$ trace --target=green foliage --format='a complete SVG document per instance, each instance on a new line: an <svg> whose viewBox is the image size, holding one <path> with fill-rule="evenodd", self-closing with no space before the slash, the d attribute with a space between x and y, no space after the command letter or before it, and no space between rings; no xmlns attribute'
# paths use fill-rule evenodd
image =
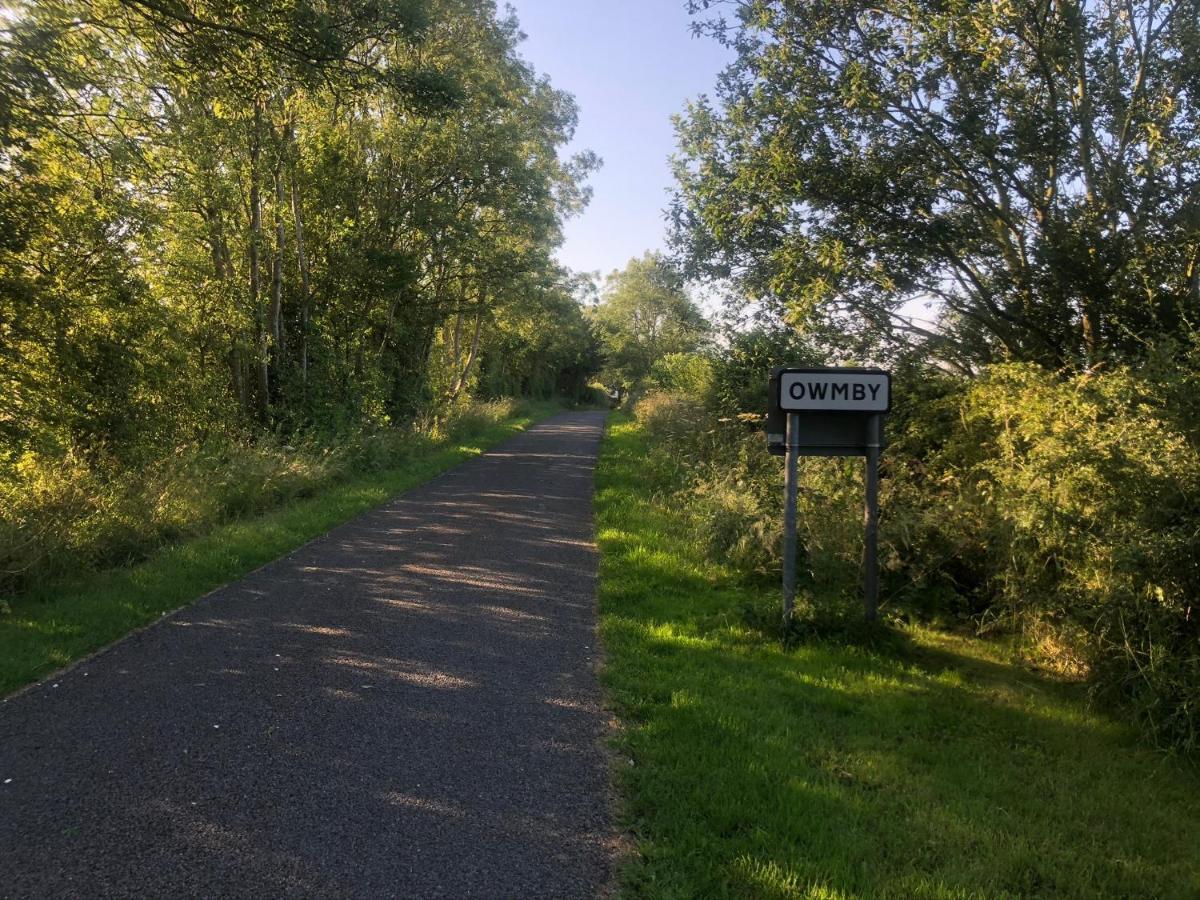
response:
<svg viewBox="0 0 1200 900"><path fill-rule="evenodd" d="M695 353L669 353L654 361L649 372L648 382L653 388L670 393L677 393L698 398L707 397L712 387L713 367L708 357Z"/></svg>
<svg viewBox="0 0 1200 900"><path fill-rule="evenodd" d="M574 101L539 77L517 56L518 24L489 5L439 0L350 1L336 18L321 4L270 2L243 9L220 3L160 4L47 0L12 5L0 36L0 207L0 449L20 454L109 456L131 466L170 455L174 447L246 431L296 433L401 425L432 404L457 398L475 379L481 344L503 343L495 334L537 319L544 352L507 360L506 382L542 395L562 384L580 388L590 365L581 313L562 304L567 276L551 260L565 218L582 208L593 155L558 158L577 120ZM461 337L452 354L432 352L447 330Z"/></svg>
<svg viewBox="0 0 1200 900"><path fill-rule="evenodd" d="M618 413L609 429L597 473L597 537L601 552L600 611L606 654L603 676L623 725L615 734L621 821L638 842L620 874L628 897L914 898L1194 896L1200 888L1198 780L1194 767L1139 748L1131 730L1086 707L1082 689L1031 674L996 643L909 626L880 641L812 640L790 647L778 640L778 586L750 583L728 560L713 556L695 525L692 495L679 495L646 465L657 441Z"/></svg>
<svg viewBox="0 0 1200 900"><path fill-rule="evenodd" d="M592 309L592 318L604 353L605 363L600 379L608 386L623 392L634 390L649 376L654 365L666 355L695 352L708 332L708 325L700 311L684 290L683 282L660 255L649 253L642 258L631 260L626 268L609 276L599 304Z"/></svg>
<svg viewBox="0 0 1200 900"><path fill-rule="evenodd" d="M1035 637L1049 631L1067 658L1090 669L1097 694L1127 706L1157 742L1187 750L1200 749L1200 626L1194 608L1200 592L1200 535L1200 452L1180 426L1167 399L1182 381L1195 383L1191 371L1177 370L1167 382L1122 370L1064 379L1026 365L995 366L982 378L961 386L952 399L958 419L949 429L933 415L902 424L890 456L890 508L896 511L888 531L894 575L920 583L940 582L967 596L974 611L1018 623Z"/></svg>
<svg viewBox="0 0 1200 900"><path fill-rule="evenodd" d="M590 382L602 365L598 341L581 305L570 295L566 284L559 283L548 286L534 286L523 296L521 304L514 304L497 315L481 349L478 389L483 396L504 396L521 395L545 398L555 396L577 400L590 399Z"/></svg>
<svg viewBox="0 0 1200 900"><path fill-rule="evenodd" d="M748 296L859 355L916 345L967 372L982 363L1012 359L1080 370L1103 361L1140 359L1154 341L1189 326L1200 292L1200 229L1195 202L1200 188L1200 110L1191 97L1200 69L1200 8L1194 0L945 3L940 0L739 0L726 4L696 0L697 30L714 36L736 55L709 99L696 100L678 122L676 234L692 273L733 281ZM937 327L913 319L913 302L936 304Z"/></svg>
<svg viewBox="0 0 1200 900"><path fill-rule="evenodd" d="M491 4L438 0L348 0L333 16L327 4L309 2L148 4L126 0L21 0L0 10L0 424L0 594L15 591L53 575L136 560L161 543L284 503L350 473L383 468L405 447L472 417L471 397L581 395L599 365L595 341L554 255L564 220L585 204L592 154L559 159L578 116L571 96L554 90L518 56L518 23Z"/></svg>

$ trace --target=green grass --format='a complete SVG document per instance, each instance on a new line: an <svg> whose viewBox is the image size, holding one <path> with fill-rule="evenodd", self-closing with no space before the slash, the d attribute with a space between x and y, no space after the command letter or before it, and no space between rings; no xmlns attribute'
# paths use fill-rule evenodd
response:
<svg viewBox="0 0 1200 900"><path fill-rule="evenodd" d="M623 871L623 892L630 897L1199 897L1200 893L1200 776L1192 765L1140 748L1127 728L1087 709L1079 687L1043 680L1009 662L1006 652L986 642L915 629L869 649L825 641L788 650L750 625L739 609L775 602L775 592L749 587L724 568L705 559L677 505L648 495L645 479L646 438L637 426L616 417L610 424L597 477L601 620L607 655L604 679L622 722L616 761L624 820L638 847Z"/></svg>
<svg viewBox="0 0 1200 900"><path fill-rule="evenodd" d="M103 646L286 553L352 517L481 453L561 408L553 403L527 404L523 414L460 439L425 445L387 470L351 478L262 516L227 523L197 538L167 546L139 565L83 575L75 580L47 584L12 601L12 613L0 616L0 697Z"/></svg>

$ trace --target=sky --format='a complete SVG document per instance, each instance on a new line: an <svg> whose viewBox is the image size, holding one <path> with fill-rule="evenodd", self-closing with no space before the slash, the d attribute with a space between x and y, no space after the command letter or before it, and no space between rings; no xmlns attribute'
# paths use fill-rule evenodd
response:
<svg viewBox="0 0 1200 900"><path fill-rule="evenodd" d="M664 248L666 228L663 216L672 180L668 159L675 147L671 115L683 111L686 101L714 90L717 74L731 57L711 38L693 38L684 0L509 0L527 37L519 53L557 87L574 95L580 107L580 123L569 153L588 148L601 156L605 165L589 179L595 194L585 213L567 223L559 262L574 270L608 273L649 250Z"/></svg>

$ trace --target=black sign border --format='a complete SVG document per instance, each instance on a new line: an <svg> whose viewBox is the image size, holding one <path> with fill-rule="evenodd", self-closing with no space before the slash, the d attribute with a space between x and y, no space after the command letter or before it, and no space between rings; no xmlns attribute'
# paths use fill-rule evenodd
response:
<svg viewBox="0 0 1200 900"><path fill-rule="evenodd" d="M892 376L890 372L877 368L847 367L782 367L774 371L778 378L778 388L776 400L780 410L786 415L828 414L841 416L846 415L860 416L881 415L890 413L892 406ZM789 374L837 374L882 375L887 379L888 395L888 404L885 410L789 410L783 407L782 386L783 376Z"/></svg>

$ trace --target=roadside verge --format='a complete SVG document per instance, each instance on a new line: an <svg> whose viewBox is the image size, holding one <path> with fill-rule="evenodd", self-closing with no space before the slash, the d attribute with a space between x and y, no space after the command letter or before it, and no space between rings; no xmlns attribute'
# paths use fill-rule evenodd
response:
<svg viewBox="0 0 1200 900"><path fill-rule="evenodd" d="M597 537L601 554L599 598L606 663L602 679L623 726L615 740L622 824L638 847L622 873L622 892L629 897L927 897L1024 896L1103 897L1200 895L1200 806L1200 774L1186 763L1143 748L1125 725L1089 711L1080 686L1054 682L1013 665L1002 647L970 637L907 627L869 647L832 636L787 649L761 625L778 614L778 593L773 585L755 584L710 557L688 511L688 496L653 484L655 446L641 427L621 415L611 418L597 470Z"/></svg>
<svg viewBox="0 0 1200 900"><path fill-rule="evenodd" d="M356 476L263 515L229 522L200 536L166 546L138 565L85 574L77 579L46 584L15 600L11 614L0 616L0 698L115 641L125 635L292 550L357 515L482 453L562 409L556 404L535 404L513 417L471 435L433 445L383 471Z"/></svg>

